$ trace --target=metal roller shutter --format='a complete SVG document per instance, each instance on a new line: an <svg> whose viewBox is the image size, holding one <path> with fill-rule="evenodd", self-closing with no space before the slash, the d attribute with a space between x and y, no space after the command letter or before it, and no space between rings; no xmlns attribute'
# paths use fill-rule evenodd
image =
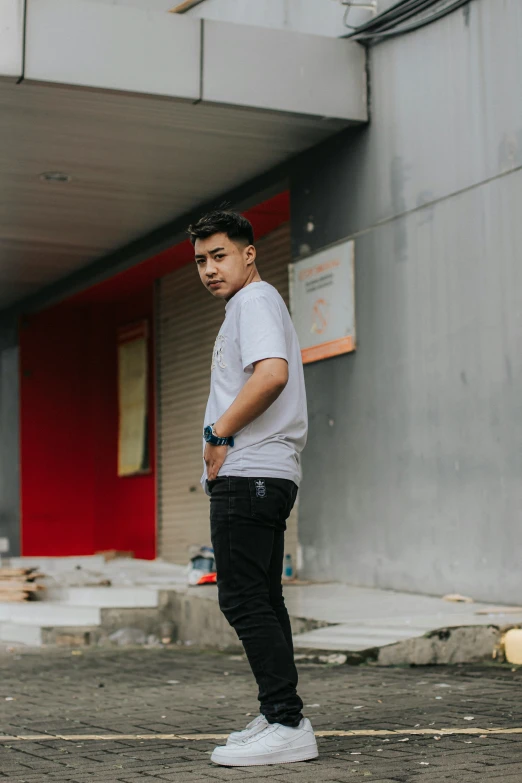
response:
<svg viewBox="0 0 522 783"><path fill-rule="evenodd" d="M211 358L214 342L224 318L224 305L204 292L195 267L190 264L159 281L157 334L158 342L158 502L159 555L167 560L178 563L187 563L191 546L209 543L209 501L199 483L202 470L202 441L200 436L209 391ZM262 278L276 287L288 304L288 265L291 261L289 225L285 224L257 243L258 267ZM297 512L293 513L288 528L287 549L296 563L297 535Z"/></svg>

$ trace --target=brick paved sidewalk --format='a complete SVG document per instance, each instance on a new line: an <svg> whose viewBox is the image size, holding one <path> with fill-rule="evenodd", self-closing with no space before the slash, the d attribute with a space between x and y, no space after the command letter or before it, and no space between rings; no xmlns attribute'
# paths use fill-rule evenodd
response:
<svg viewBox="0 0 522 783"><path fill-rule="evenodd" d="M74 739L3 740L0 744L0 781L35 783L62 781L69 783L143 783L157 781L192 782L271 778L287 783L338 783L363 779L373 782L474 783L522 783L522 734L439 736L437 729L522 728L522 672L500 667L385 669L301 665L301 692L316 731L340 730L370 732L377 729L402 731L399 735L331 737L319 739L321 757L315 762L282 766L227 769L213 766L208 758L216 740L139 739L137 735L164 734L225 734L246 724L257 711L254 687L246 662L221 655L173 649L126 650L46 651L0 654L0 732L4 735L74 735ZM408 729L429 730L426 735L407 735ZM83 739L93 735L112 735L103 739Z"/></svg>

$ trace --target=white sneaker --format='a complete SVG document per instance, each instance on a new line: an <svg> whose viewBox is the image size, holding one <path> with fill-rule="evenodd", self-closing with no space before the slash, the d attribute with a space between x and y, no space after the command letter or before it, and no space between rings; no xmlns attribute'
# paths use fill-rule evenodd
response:
<svg viewBox="0 0 522 783"><path fill-rule="evenodd" d="M261 714L250 722L244 730L233 732L228 736L227 745L240 743L245 738L260 732L269 725L265 717Z"/></svg>
<svg viewBox="0 0 522 783"><path fill-rule="evenodd" d="M315 736L309 720L304 718L296 729L278 724L270 724L260 731L243 737L239 742L216 747L211 757L212 762L225 766L246 766L279 764L305 761L317 758L318 752Z"/></svg>

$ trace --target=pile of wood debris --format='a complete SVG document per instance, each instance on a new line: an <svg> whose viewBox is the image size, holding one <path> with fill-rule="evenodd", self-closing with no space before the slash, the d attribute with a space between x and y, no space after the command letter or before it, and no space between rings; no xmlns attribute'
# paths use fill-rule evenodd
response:
<svg viewBox="0 0 522 783"><path fill-rule="evenodd" d="M33 600L37 598L37 592L45 589L42 584L38 584L36 580L44 576L35 568L18 568L0 567L0 603L5 602L17 602Z"/></svg>

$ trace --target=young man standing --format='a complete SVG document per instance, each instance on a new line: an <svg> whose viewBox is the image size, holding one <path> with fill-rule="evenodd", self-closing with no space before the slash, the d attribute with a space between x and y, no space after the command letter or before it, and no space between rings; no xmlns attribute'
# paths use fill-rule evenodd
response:
<svg viewBox="0 0 522 783"><path fill-rule="evenodd" d="M226 767L284 763L312 759L319 755L311 723L301 715L303 704L296 691L298 677L294 661L292 635L281 584L286 523L295 502L301 477L300 455L307 438L307 412L303 370L298 339L284 301L274 287L262 281L257 268L252 226L243 216L229 211L215 211L206 215L188 229L202 283L217 298L226 301L226 316L215 343L212 361L211 388L204 423L204 483L210 498L211 535L215 554L220 608L241 639L258 686L261 713L245 730L231 734L226 745L215 749L211 760Z"/></svg>

